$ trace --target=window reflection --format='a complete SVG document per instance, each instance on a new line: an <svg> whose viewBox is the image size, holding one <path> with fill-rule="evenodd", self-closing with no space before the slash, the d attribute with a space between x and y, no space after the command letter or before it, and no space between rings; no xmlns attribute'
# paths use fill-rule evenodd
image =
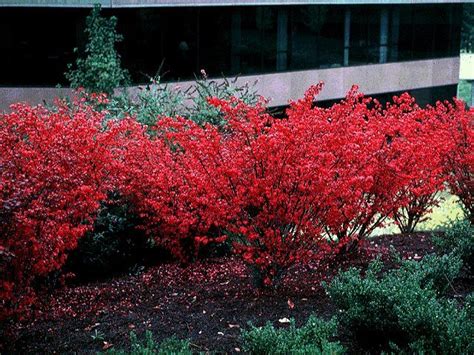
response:
<svg viewBox="0 0 474 355"><path fill-rule="evenodd" d="M457 4L428 5L350 5L262 6L227 7L134 8L103 10L105 16L118 16L118 31L125 39L118 47L124 66L130 71L134 83L144 83L161 68L162 80L169 81L193 79L203 68L212 77L322 68L455 56L459 53L462 6ZM73 47L84 46L84 27L88 9L40 8L0 8L0 29L2 34L0 42L0 85L14 85L21 86L66 84L64 77L67 64L74 61Z"/></svg>
<svg viewBox="0 0 474 355"><path fill-rule="evenodd" d="M291 13L291 30L290 41L291 51L289 61L289 66L292 70L296 70L312 68L324 68L337 67L343 65L344 35L344 8L339 6L301 6L292 8Z"/></svg>

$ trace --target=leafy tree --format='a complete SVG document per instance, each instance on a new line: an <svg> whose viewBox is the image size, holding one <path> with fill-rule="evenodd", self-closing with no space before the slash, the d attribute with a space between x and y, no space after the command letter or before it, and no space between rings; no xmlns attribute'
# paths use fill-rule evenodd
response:
<svg viewBox="0 0 474 355"><path fill-rule="evenodd" d="M86 20L86 27L85 31L88 37L88 41L85 48L84 57L77 58L75 68L70 63L68 66L69 71L65 73L66 77L71 83L71 87L76 88L83 87L87 92L94 93L103 93L112 94L115 88L127 84L129 76L128 71L121 67L120 56L116 51L115 44L121 41L124 38L116 32L117 17L106 18L101 16L100 12L101 8L100 5L96 5Z"/></svg>
<svg viewBox="0 0 474 355"><path fill-rule="evenodd" d="M463 10L463 20L461 34L462 38L461 47L463 51L470 53L474 52L474 4L464 4Z"/></svg>

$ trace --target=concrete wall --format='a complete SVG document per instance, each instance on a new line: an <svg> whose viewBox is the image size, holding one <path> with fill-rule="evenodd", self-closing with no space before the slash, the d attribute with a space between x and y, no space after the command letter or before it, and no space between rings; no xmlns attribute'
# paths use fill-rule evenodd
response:
<svg viewBox="0 0 474 355"><path fill-rule="evenodd" d="M256 89L262 95L270 99L270 106L279 106L286 105L289 99L296 99L301 97L306 89L311 85L321 81L325 81L325 87L318 100L326 100L342 98L354 83L359 85L361 91L368 95L415 89L457 84L459 75L459 57L448 58L369 65L277 73L260 75L244 76L238 78L237 83L243 84L257 82ZM22 101L37 104L45 101L50 102L57 96L63 96L70 93L70 89L0 87L0 110L6 110L11 103ZM178 85L183 89L192 85L191 81L176 83L169 83L171 87ZM138 87L131 87L131 92L135 91Z"/></svg>
<svg viewBox="0 0 474 355"><path fill-rule="evenodd" d="M452 0L0 0L0 6L53 7L90 7L99 2L103 7L110 8L143 7L166 7L189 6L227 6L250 5L279 5L322 4L386 4L445 3L455 3L470 2L472 1Z"/></svg>

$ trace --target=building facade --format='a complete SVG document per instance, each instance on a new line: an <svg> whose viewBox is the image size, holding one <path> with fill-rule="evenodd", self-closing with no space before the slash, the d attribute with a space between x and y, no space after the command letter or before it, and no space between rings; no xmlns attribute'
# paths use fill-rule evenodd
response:
<svg viewBox="0 0 474 355"><path fill-rule="evenodd" d="M343 97L352 84L358 84L364 93L381 97L404 91L411 91L424 103L455 96L459 73L459 59L462 7L462 1L358 1L226 0L222 1L206 0L55 0L18 1L0 0L0 109L5 109L11 102L21 101L40 102L51 98L61 92L55 85L67 85L64 73L75 58L74 48L83 46L86 39L84 33L85 19L94 3L100 3L106 16L113 15L118 18L118 31L125 39L118 46L124 66L130 71L134 85L145 84L160 68L163 81L178 82L182 85L190 85L190 81L204 69L211 78L238 76L241 82L255 82L259 93L272 99L270 106L283 106L290 99L300 97L308 86L322 80L327 84L320 100L335 100Z"/></svg>

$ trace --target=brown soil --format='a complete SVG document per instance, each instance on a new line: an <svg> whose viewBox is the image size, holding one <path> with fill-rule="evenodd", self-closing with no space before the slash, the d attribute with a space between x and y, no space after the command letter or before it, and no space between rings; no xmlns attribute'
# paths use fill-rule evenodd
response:
<svg viewBox="0 0 474 355"><path fill-rule="evenodd" d="M278 326L280 318L295 318L297 324L303 323L311 313L326 318L331 317L336 311L320 285L321 280L332 278L335 271L330 269L322 274L314 270L321 269L314 265L291 269L280 286L274 290L255 290L246 268L239 259L231 257L204 259L185 268L173 263L154 266L137 275L126 275L103 281L67 287L56 291L51 295L43 297L43 302L29 319L11 325L8 331L11 335L5 345L8 353L94 353L110 347L119 348L128 348L130 331L135 331L140 338L146 330L151 330L157 340L174 335L180 338L189 338L195 351L216 351L232 354L241 350L240 331L250 322L259 326L269 321ZM384 251L386 256L391 245L406 258L418 258L433 251L429 235L419 233L415 235L384 236L371 239L372 249ZM458 297L473 291L472 278L462 278L454 286L453 295ZM363 266L368 261L359 259L348 264ZM347 343L343 331L340 341Z"/></svg>

